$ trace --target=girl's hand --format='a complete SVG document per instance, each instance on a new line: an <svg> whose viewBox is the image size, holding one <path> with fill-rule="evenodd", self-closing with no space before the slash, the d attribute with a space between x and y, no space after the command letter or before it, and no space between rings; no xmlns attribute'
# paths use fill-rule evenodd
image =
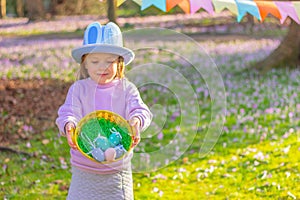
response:
<svg viewBox="0 0 300 200"><path fill-rule="evenodd" d="M74 123L69 122L65 125L65 129L67 140L69 145L72 149L76 150L78 149L76 145L73 143L72 136L73 135L75 130L75 126Z"/></svg>
<svg viewBox="0 0 300 200"><path fill-rule="evenodd" d="M140 129L141 123L139 119L140 118L134 117L129 120L130 127L131 125L134 129L136 134L134 135L133 140L133 144L132 144L134 148L138 143L139 143L141 138L140 137Z"/></svg>

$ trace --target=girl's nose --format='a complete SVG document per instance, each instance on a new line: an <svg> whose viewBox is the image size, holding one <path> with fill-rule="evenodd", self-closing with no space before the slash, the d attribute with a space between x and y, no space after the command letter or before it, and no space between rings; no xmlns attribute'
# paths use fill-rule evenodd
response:
<svg viewBox="0 0 300 200"><path fill-rule="evenodd" d="M98 69L102 69L103 70L107 69L110 65L109 63L100 63L97 65Z"/></svg>

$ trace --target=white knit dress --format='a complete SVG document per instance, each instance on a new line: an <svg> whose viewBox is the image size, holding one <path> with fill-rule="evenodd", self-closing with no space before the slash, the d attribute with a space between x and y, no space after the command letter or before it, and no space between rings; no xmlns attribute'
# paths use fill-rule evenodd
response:
<svg viewBox="0 0 300 200"><path fill-rule="evenodd" d="M68 194L67 200L133 200L134 198L133 194L132 177L132 172L130 167L121 171L111 174L96 174L84 171L73 166L72 169L72 178L71 183Z"/></svg>

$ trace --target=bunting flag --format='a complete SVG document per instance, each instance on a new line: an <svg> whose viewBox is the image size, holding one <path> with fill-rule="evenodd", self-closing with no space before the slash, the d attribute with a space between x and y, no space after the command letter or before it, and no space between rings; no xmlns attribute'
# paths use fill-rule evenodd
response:
<svg viewBox="0 0 300 200"><path fill-rule="evenodd" d="M166 0L166 7L167 11L171 10L172 8L179 4L182 0Z"/></svg>
<svg viewBox="0 0 300 200"><path fill-rule="evenodd" d="M237 19L239 23L247 13L251 14L259 20L261 20L261 17L258 8L255 3L255 2L248 0L236 0L236 2L238 10L238 14Z"/></svg>
<svg viewBox="0 0 300 200"><path fill-rule="evenodd" d="M123 4L126 0L117 0L117 7L118 7Z"/></svg>
<svg viewBox="0 0 300 200"><path fill-rule="evenodd" d="M202 8L206 10L209 14L213 14L214 13L213 8L212 2L210 1L204 1L194 0L190 0L190 8L191 6L190 13L192 14L196 13L200 8Z"/></svg>
<svg viewBox="0 0 300 200"><path fill-rule="evenodd" d="M153 5L154 6L165 12L166 10L166 0L142 0L141 10L143 10Z"/></svg>
<svg viewBox="0 0 300 200"><path fill-rule="evenodd" d="M237 21L240 22L247 13L252 15L260 21L264 21L267 16L271 15L279 19L282 24L288 17L293 20L300 25L300 1L277 1L255 0L131 0L141 6L141 10L146 9L151 6L155 6L164 12L168 12L169 11L176 6L179 6L185 13L190 14L194 14L202 8L203 9L210 14L219 13L225 9L227 9L237 16ZM117 0L117 6L122 5L126 0Z"/></svg>
<svg viewBox="0 0 300 200"><path fill-rule="evenodd" d="M225 9L226 9L230 10L233 14L238 15L238 11L237 6L235 0L214 0L212 1L215 8L215 12L219 13Z"/></svg>
<svg viewBox="0 0 300 200"><path fill-rule="evenodd" d="M276 1L275 4L278 8L279 11L281 15L281 19L280 20L282 24L288 16L299 24L300 24L300 22L295 9L293 6L294 5L290 2L286 2L286 3Z"/></svg>
<svg viewBox="0 0 300 200"><path fill-rule="evenodd" d="M190 12L190 5L189 0L183 0L177 5L187 14L191 13Z"/></svg>
<svg viewBox="0 0 300 200"><path fill-rule="evenodd" d="M298 17L300 20L300 2L292 2L293 5L296 11Z"/></svg>
<svg viewBox="0 0 300 200"><path fill-rule="evenodd" d="M142 0L132 0L132 1L141 6L142 4Z"/></svg>
<svg viewBox="0 0 300 200"><path fill-rule="evenodd" d="M266 15L271 14L279 19L281 19L282 18L280 13L277 7L274 2L270 1L266 2L268 1L263 1L255 0L255 2L259 10L261 16L261 20L264 21L264 19L268 16Z"/></svg>

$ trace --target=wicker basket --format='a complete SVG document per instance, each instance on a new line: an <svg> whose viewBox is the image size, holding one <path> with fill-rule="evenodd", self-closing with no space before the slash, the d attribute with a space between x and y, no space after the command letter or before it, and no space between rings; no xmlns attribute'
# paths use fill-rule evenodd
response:
<svg viewBox="0 0 300 200"><path fill-rule="evenodd" d="M129 153L132 149L133 137L135 133L132 128L124 118L117 114L109 111L103 110L97 110L87 115L78 123L74 133L72 139L74 143L82 154L91 160L105 164L110 162L117 161L121 159ZM103 153L109 148L114 148L117 153L117 157L114 159L109 161L105 158ZM103 161L102 156L104 159Z"/></svg>

